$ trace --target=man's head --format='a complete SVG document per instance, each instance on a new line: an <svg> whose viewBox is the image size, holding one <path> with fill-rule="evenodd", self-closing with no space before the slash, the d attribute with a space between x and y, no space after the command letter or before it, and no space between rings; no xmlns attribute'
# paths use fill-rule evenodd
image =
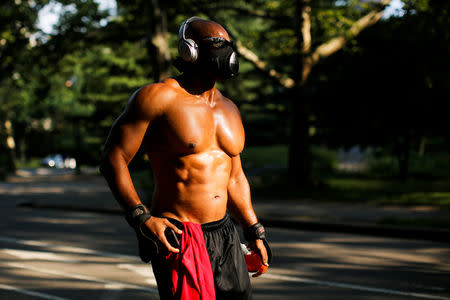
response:
<svg viewBox="0 0 450 300"><path fill-rule="evenodd" d="M229 36L225 29L219 24L215 22L202 19L198 17L192 17L183 22L179 31L179 46L178 48L180 56L184 61L196 65L213 74L219 79L225 79L230 78L236 75L239 67L237 59L237 55L234 47L230 40Z"/></svg>

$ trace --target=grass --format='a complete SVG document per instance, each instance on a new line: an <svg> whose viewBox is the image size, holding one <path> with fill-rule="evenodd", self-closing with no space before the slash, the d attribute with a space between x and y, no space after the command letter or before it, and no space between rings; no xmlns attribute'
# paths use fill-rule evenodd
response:
<svg viewBox="0 0 450 300"><path fill-rule="evenodd" d="M349 175L344 176L337 174L328 177L319 182L315 187L291 187L287 185L286 174L272 174L271 178L251 177L249 179L251 183L253 194L257 196L266 197L274 197L287 199L292 198L302 198L320 201L335 201L351 203L368 203L378 205L395 205L406 206L427 205L450 209L450 180L436 180L432 181L424 180L412 179L405 181L401 181L390 179L373 179L365 176Z"/></svg>
<svg viewBox="0 0 450 300"><path fill-rule="evenodd" d="M384 160L377 160L372 162L373 172L357 173L340 173L336 171L337 157L333 151L313 146L312 153L314 160L313 168L317 177L316 186L307 188L287 186L288 179L285 170L287 161L288 149L286 145L267 146L247 147L241 155L245 170L267 166L276 165L281 168L269 168L265 173L252 174L248 177L254 195L263 197L290 198L303 198L321 201L336 201L362 203L369 203L379 205L398 205L405 206L428 205L446 208L450 208L450 176L446 176L441 169L447 169L449 155L433 155L425 156L420 160L415 155L411 167L412 173L422 175L405 181L396 180L390 175L395 174L396 170L389 170L392 172L377 171L377 162L382 168Z"/></svg>
<svg viewBox="0 0 450 300"><path fill-rule="evenodd" d="M329 189L336 192L343 201L347 199L353 201L374 203L380 205L404 205L408 206L415 205L429 205L450 208L450 181L446 180L439 180L429 181L413 179L405 181L401 181L390 179L374 179L353 177L355 178L331 178L326 181Z"/></svg>
<svg viewBox="0 0 450 300"><path fill-rule="evenodd" d="M20 161L22 160L17 159L16 162L17 166L15 167L20 168L35 168L40 167L40 162L42 158L31 158L23 162Z"/></svg>
<svg viewBox="0 0 450 300"><path fill-rule="evenodd" d="M285 145L272 145L270 146L260 146L246 147L241 154L241 160L244 167L247 168L260 167L269 165L273 165L286 166L287 162L288 151L288 147Z"/></svg>

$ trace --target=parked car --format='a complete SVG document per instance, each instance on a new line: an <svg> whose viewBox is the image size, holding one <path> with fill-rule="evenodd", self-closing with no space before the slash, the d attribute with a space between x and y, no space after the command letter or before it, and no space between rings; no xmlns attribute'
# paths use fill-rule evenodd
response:
<svg viewBox="0 0 450 300"><path fill-rule="evenodd" d="M43 166L54 168L64 168L75 169L77 165L76 160L76 159L67 155L61 154L51 154L42 159L40 163Z"/></svg>

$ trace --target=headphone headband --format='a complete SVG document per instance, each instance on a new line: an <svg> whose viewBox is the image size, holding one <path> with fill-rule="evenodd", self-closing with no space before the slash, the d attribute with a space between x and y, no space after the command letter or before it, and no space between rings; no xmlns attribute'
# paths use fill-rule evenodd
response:
<svg viewBox="0 0 450 300"><path fill-rule="evenodd" d="M193 16L184 21L181 26L179 32L179 39L186 41L185 32L188 24L193 21L198 20L203 20L203 19L197 16Z"/></svg>

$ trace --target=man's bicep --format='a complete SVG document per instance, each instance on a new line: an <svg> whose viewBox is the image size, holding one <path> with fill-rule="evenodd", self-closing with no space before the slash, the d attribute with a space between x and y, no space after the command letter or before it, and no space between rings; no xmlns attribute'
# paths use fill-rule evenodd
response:
<svg viewBox="0 0 450 300"><path fill-rule="evenodd" d="M105 144L105 155L120 155L129 163L139 149L150 121L138 120L130 121L125 111L116 121L112 127L109 135Z"/></svg>
<svg viewBox="0 0 450 300"><path fill-rule="evenodd" d="M105 144L105 155L120 155L129 163L139 149L148 127L154 116L153 111L146 100L147 93L142 89L134 93L124 111L114 123L110 131L110 133Z"/></svg>

